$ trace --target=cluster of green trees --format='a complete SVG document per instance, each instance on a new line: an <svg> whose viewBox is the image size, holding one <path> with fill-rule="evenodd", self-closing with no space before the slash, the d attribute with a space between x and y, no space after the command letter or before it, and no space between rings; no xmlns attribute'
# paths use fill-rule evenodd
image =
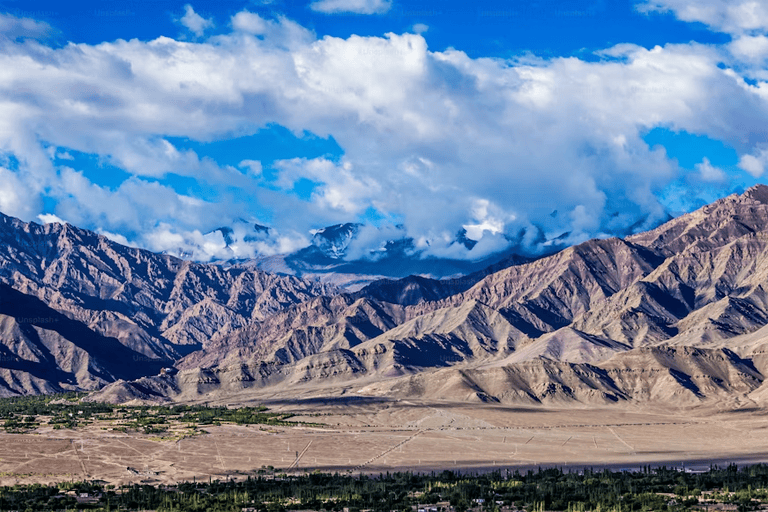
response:
<svg viewBox="0 0 768 512"><path fill-rule="evenodd" d="M567 473L559 469L531 471L524 474L500 472L480 475L462 475L447 471L438 474L386 473L375 477L317 473L289 476L262 470L259 474L244 481L187 482L174 487L156 487L148 485L134 485L119 489L86 482L64 484L57 486L16 486L0 488L0 510L62 510L75 507L76 498L65 491L99 496L96 504L78 503L77 509L108 510L212 511L239 511L249 507L266 512L307 509L332 511L369 509L376 512L409 511L413 505L447 501L459 512L478 507L485 512L497 512L502 506L514 506L532 512L548 510L621 512L644 511L689 511L705 495L723 502L737 504L740 511L756 510L761 502L768 502L768 465L740 468L732 465L725 468L714 467L705 473L693 474L666 468L645 468L639 472L584 471Z"/></svg>
<svg viewBox="0 0 768 512"><path fill-rule="evenodd" d="M85 426L98 419L113 421L123 430L135 430L149 434L166 432L173 422L189 427L200 425L218 425L222 423L280 425L289 426L297 423L288 421L292 414L269 412L265 406L236 408L180 405L172 406L128 406L94 402L85 402L80 400L86 394L74 393L15 397L0 399L0 420L4 420L3 427L8 432L27 432L46 423L42 418L47 418L47 423L55 428L75 428Z"/></svg>
<svg viewBox="0 0 768 512"><path fill-rule="evenodd" d="M63 427L74 428L80 424L86 424L96 415L111 412L112 408L109 404L80 402L85 393L66 393L60 394L13 397L0 399L0 419L5 420L3 426L7 432L26 432L38 427L42 424L41 416L49 417L48 423L59 428Z"/></svg>
<svg viewBox="0 0 768 512"><path fill-rule="evenodd" d="M255 424L278 425L290 426L297 423L286 421L294 415L287 413L270 413L265 406L251 407L242 407L235 409L231 409L224 407L213 407L180 405L172 408L172 412L185 422L194 422L200 425L207 425L225 422L248 425Z"/></svg>

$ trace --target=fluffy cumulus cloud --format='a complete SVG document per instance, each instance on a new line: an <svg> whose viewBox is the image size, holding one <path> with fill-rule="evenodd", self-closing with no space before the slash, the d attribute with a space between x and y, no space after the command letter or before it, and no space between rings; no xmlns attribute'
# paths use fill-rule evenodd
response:
<svg viewBox="0 0 768 512"><path fill-rule="evenodd" d="M370 14L383 14L390 10L391 6L391 0L316 0L309 5L311 9L318 12L329 13L340 13L345 12L349 13Z"/></svg>
<svg viewBox="0 0 768 512"><path fill-rule="evenodd" d="M753 64L762 64L768 56L768 38L763 34L752 36L741 36L733 41L729 46L732 53L741 60Z"/></svg>
<svg viewBox="0 0 768 512"><path fill-rule="evenodd" d="M235 30L256 35L262 35L267 33L268 29L274 25L257 14L246 11L241 11L232 17L232 25Z"/></svg>
<svg viewBox="0 0 768 512"><path fill-rule="evenodd" d="M349 250L356 255L370 254L391 238L410 237L424 254L476 259L514 244L535 252L554 237L571 242L647 228L666 216L657 193L681 174L662 148L646 145L642 136L656 126L722 139L739 153L741 168L757 177L763 173L767 158L768 85L744 78L758 74L766 48L760 37L762 4L670 1L643 4L645 10L670 10L683 19L700 21L734 35L734 43L721 47L691 43L647 48L625 44L604 50L594 59L529 57L514 59L471 58L460 50L431 51L419 33L320 38L292 20L243 11L231 17L231 32L191 43L167 38L67 45L56 49L30 40L5 39L0 47L0 210L29 220L46 213L151 249L182 253L196 258L243 257L293 250L309 243L309 230L335 223L356 221L375 211L383 227L363 230ZM272 163L268 173L257 155L230 167L178 146L178 138L204 142L255 132L273 124L334 139L344 151L341 157L285 159ZM71 155L94 155L105 165L119 168L129 177L113 187L93 183ZM315 3L328 11L378 12L390 6L383 2L329 0ZM727 177L706 159L695 168L700 181L723 187ZM216 193L211 197L173 187L162 181L173 174ZM201 37L209 24L189 7L186 26ZM266 210L273 228L268 236L253 237L252 226ZM224 224L243 231L232 244L217 228ZM455 239L461 229L478 244L470 251ZM0 27L17 22L0 16Z"/></svg>
<svg viewBox="0 0 768 512"><path fill-rule="evenodd" d="M762 32L768 28L768 5L762 0L648 0L638 5L638 9L645 12L672 12L680 19L684 21L703 23L716 30L732 34L742 34L757 30Z"/></svg>
<svg viewBox="0 0 768 512"><path fill-rule="evenodd" d="M0 212L9 215L24 218L31 218L39 211L42 206L40 199L39 189L28 181L35 181L28 176L20 175L15 172L0 166Z"/></svg>
<svg viewBox="0 0 768 512"><path fill-rule="evenodd" d="M4 15L0 17L0 38L7 38L11 39L24 38L30 38L37 39L47 37L51 32L51 28L46 22L39 22L30 18L17 17L12 15Z"/></svg>
<svg viewBox="0 0 768 512"><path fill-rule="evenodd" d="M636 5L639 11L649 13L672 13L683 21L704 23L712 30L728 34L732 37L732 41L725 46L734 59L730 63L746 77L764 80L768 79L765 66L766 57L768 57L768 10L768 4L763 0L645 0Z"/></svg>
<svg viewBox="0 0 768 512"><path fill-rule="evenodd" d="M263 170L262 162L255 160L247 159L240 162L239 167L247 170L250 175L256 177L261 175Z"/></svg>
<svg viewBox="0 0 768 512"><path fill-rule="evenodd" d="M214 24L212 20L204 18L194 11L193 7L188 3L185 7L185 14L178 21L198 37L202 37L204 33L207 29L212 28Z"/></svg>
<svg viewBox="0 0 768 512"><path fill-rule="evenodd" d="M761 176L764 173L765 167L768 163L768 149L759 149L753 154L746 154L741 157L739 163L739 167L743 169L756 178Z"/></svg>
<svg viewBox="0 0 768 512"><path fill-rule="evenodd" d="M52 223L63 224L67 222L53 214L41 214L36 217L44 224L50 224Z"/></svg>
<svg viewBox="0 0 768 512"><path fill-rule="evenodd" d="M381 193L379 182L371 176L359 175L355 171L353 165L348 161L338 164L323 158L307 160L298 158L276 162L276 166L281 172L277 184L286 190L292 190L300 179L306 179L321 184L311 193L313 201L321 208L325 210L338 212L349 218L353 218L362 213L376 196Z"/></svg>
<svg viewBox="0 0 768 512"><path fill-rule="evenodd" d="M694 165L699 174L699 177L702 181L716 183L724 182L727 178L726 174L723 170L712 165L708 158L705 157L701 163Z"/></svg>

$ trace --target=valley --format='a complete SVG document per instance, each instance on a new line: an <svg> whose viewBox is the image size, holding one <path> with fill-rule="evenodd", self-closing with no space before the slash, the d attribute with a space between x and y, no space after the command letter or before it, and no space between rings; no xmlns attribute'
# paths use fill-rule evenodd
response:
<svg viewBox="0 0 768 512"><path fill-rule="evenodd" d="M197 433L175 435L116 430L102 422L56 430L46 425L23 434L0 433L0 485L100 480L116 486L133 484L170 485L186 481L241 479L262 474L266 467L293 475L313 471L373 474L402 471L430 472L447 469L461 473L487 472L497 470L524 471L538 467L636 469L646 465L702 470L712 465L768 463L768 415L762 410L720 411L708 409L577 408L515 407L462 403L353 398L332 399L276 400L266 403L271 413L290 414L290 424L238 425L228 421L201 426Z"/></svg>
<svg viewBox="0 0 768 512"><path fill-rule="evenodd" d="M0 216L0 395L11 397L78 391L81 407L105 409L84 422L59 411L33 419L7 416L0 438L0 486L100 479L113 485L177 483L197 478L246 478L271 467L285 472L338 471L358 474L449 469L464 472L551 467L637 468L645 465L699 468L710 464L768 462L768 287L768 186L756 186L632 237L592 240L534 260L510 260L458 279L436 280L421 276L377 281L353 293L319 282L240 266L194 263L121 245L68 224L38 225Z"/></svg>

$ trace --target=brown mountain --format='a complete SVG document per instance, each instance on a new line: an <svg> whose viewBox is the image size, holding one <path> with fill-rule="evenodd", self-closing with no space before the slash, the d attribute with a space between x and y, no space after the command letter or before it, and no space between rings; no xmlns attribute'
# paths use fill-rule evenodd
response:
<svg viewBox="0 0 768 512"><path fill-rule="evenodd" d="M602 403L674 400L686 405L714 401L733 407L767 400L764 372L768 371L768 294L768 187L757 186L740 195L732 195L650 231L624 239L592 240L538 260L491 271L473 280L435 283L414 278L371 285L352 296L321 297L288 307L261 322L229 332L219 331L208 345L178 361L178 375L109 385L98 396L109 399L188 399L236 395L357 393L512 402Z"/></svg>
<svg viewBox="0 0 768 512"><path fill-rule="evenodd" d="M534 261L516 261L459 279L441 281L414 277L377 282L351 295L298 279L245 269L196 264L119 245L87 231L61 224L38 225L0 216L0 394L47 392L68 388L91 389L107 384L94 398L114 400L190 400L279 395L347 393L529 403L621 403L675 401L685 405L716 402L730 408L767 401L768 387L763 384L768 366L768 187L758 186L626 239L592 240ZM161 366L175 365L179 372L154 377Z"/></svg>
<svg viewBox="0 0 768 512"><path fill-rule="evenodd" d="M291 277L280 277L255 270L225 269L215 265L197 264L143 250L122 246L94 233L65 224L41 225L23 222L0 214L0 375L0 394L47 392L63 389L93 389L118 378L133 378L151 374L205 345L210 338L262 322L273 313L316 296L335 293L334 288Z"/></svg>

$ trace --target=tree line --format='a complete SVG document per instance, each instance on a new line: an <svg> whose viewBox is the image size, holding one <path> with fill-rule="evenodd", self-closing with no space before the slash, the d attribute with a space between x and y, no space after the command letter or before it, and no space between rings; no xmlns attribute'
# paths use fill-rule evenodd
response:
<svg viewBox="0 0 768 512"><path fill-rule="evenodd" d="M561 469L542 469L523 473L500 471L486 474L464 475L448 471L428 474L405 472L365 475L314 473L287 475L265 468L243 481L192 481L173 486L134 485L116 488L96 482L78 482L51 486L33 485L0 488L0 510L156 510L165 512L198 511L240 511L251 508L262 512L282 512L292 510L358 511L369 510L376 512L411 511L413 505L447 503L457 512L480 508L483 512L497 512L502 508L539 512L547 510L582 512L682 511L700 507L704 500L735 504L740 511L754 510L768 500L768 464L740 468L730 465L722 468L714 466L704 473L691 473L672 468L644 468L637 472L603 470L565 471ZM94 498L92 503L78 503L77 498L83 492Z"/></svg>

